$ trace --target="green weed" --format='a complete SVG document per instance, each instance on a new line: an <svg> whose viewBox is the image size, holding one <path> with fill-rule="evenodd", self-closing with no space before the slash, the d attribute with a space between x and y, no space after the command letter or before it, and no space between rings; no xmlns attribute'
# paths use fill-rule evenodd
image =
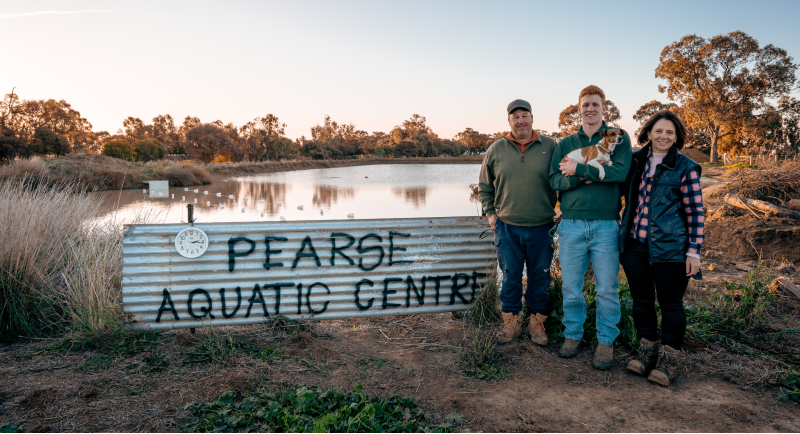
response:
<svg viewBox="0 0 800 434"><path fill-rule="evenodd" d="M379 359L363 358L356 360L356 364L365 368L366 369L378 369L382 367L386 363L386 359Z"/></svg>
<svg viewBox="0 0 800 434"><path fill-rule="evenodd" d="M281 315L273 316L268 317L265 323L270 329L288 334L306 333L313 334L312 326L310 321L299 319L301 320L293 320Z"/></svg>
<svg viewBox="0 0 800 434"><path fill-rule="evenodd" d="M744 338L768 324L767 311L771 309L770 303L774 302L777 298L768 286L771 281L770 270L762 265L758 265L748 272L745 277L745 283L729 282L723 291L714 293L695 306L687 306L687 334L695 338L710 341L719 341L725 338Z"/></svg>
<svg viewBox="0 0 800 434"><path fill-rule="evenodd" d="M634 351L638 349L639 343L632 317L633 303L628 283L621 272L618 292L620 301L621 319L619 324L620 334L614 344ZM563 307L562 281L560 277L556 277L551 283L548 289L552 309L545 324L546 331L551 341L564 342L564 328L562 322L564 314ZM584 281L583 292L587 302L587 318L584 324L584 330L583 343L596 347L597 339L596 318L597 314L596 287L591 277L587 277Z"/></svg>
<svg viewBox="0 0 800 434"><path fill-rule="evenodd" d="M256 357L262 360L268 361L280 359L283 354L285 350L284 348L274 348L267 346L258 353Z"/></svg>
<svg viewBox="0 0 800 434"><path fill-rule="evenodd" d="M114 361L111 357L107 356L96 356L91 359L85 363L79 366L75 369L77 372L84 373L88 373L99 372L108 369L114 365Z"/></svg>
<svg viewBox="0 0 800 434"><path fill-rule="evenodd" d="M431 416L426 412L411 398L394 396L387 399L371 398L364 393L362 386L357 386L354 391L345 393L333 390L326 390L315 386L309 387L303 386L275 393L260 389L253 393L225 392L215 402L208 404L197 402L186 405L192 417L183 427L190 432L247 432L251 431L268 432L449 432L465 420L460 414L449 414L442 425L430 425Z"/></svg>
<svg viewBox="0 0 800 434"><path fill-rule="evenodd" d="M213 327L207 327L204 334L198 339L198 343L194 349L188 350L184 353L188 356L184 363L188 364L197 363L208 363L220 365L227 365L237 353L248 353L250 354L259 353L258 349L252 342L245 338L239 338L235 337L231 334L230 330L227 326L224 333L217 333Z"/></svg>
<svg viewBox="0 0 800 434"><path fill-rule="evenodd" d="M67 336L61 339L56 343L48 347L41 349L33 354L37 355L49 352L73 352L96 351L108 352L128 356L132 356L143 352L152 350L157 344L163 341L163 337L158 332L148 331L126 332L120 328L114 332L104 333L95 337L95 339L90 339L90 336L85 334L81 335L79 334Z"/></svg>
<svg viewBox="0 0 800 434"><path fill-rule="evenodd" d="M24 427L20 426L16 426L11 423L6 423L8 424L2 425L0 427L0 433L20 433L24 432Z"/></svg>
<svg viewBox="0 0 800 434"><path fill-rule="evenodd" d="M501 321L501 316L499 307L500 303L500 288L497 282L497 272L489 274L486 287L482 289L476 299L467 311L467 315L471 317L475 323L481 325Z"/></svg>
<svg viewBox="0 0 800 434"><path fill-rule="evenodd" d="M510 378L507 368L502 365L502 355L497 349L496 339L492 336L476 330L473 335L473 339L469 346L463 347L458 350L460 362L464 372L467 376L482 380L488 380Z"/></svg>

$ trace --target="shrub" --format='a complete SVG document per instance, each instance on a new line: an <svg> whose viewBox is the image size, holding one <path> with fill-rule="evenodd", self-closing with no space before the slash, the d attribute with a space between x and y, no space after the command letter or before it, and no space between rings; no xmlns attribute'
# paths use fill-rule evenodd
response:
<svg viewBox="0 0 800 434"><path fill-rule="evenodd" d="M116 139L107 142L104 144L102 154L111 157L129 161L134 161L135 153L133 146L125 140L121 139Z"/></svg>
<svg viewBox="0 0 800 434"><path fill-rule="evenodd" d="M163 159L166 155L166 150L157 140L143 140L134 142L133 146L135 155L137 161L145 162Z"/></svg>
<svg viewBox="0 0 800 434"><path fill-rule="evenodd" d="M502 365L503 359L502 355L497 349L497 342L494 337L476 330L473 335L473 339L470 345L458 350L461 365L464 372L467 376L482 380L502 379L510 377L507 369Z"/></svg>

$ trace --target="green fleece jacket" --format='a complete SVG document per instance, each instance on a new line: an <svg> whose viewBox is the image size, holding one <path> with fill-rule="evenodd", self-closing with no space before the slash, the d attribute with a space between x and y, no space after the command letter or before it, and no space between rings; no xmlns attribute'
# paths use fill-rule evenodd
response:
<svg viewBox="0 0 800 434"><path fill-rule="evenodd" d="M504 137L493 143L486 152L479 176L479 193L485 214L489 216L496 214L502 222L517 226L538 226L554 222L556 195L548 181L549 168L556 143L552 138L540 135L522 153L513 142Z"/></svg>
<svg viewBox="0 0 800 434"><path fill-rule="evenodd" d="M591 145L595 145L603 139L598 132L611 128L604 121L602 127L590 137L580 127L578 132L563 139L556 145L550 167L550 186L555 190L561 192L561 199L560 208L564 219L619 220L621 207L620 194L618 184L625 181L631 165L631 148L630 133L626 132L620 145L616 146L611 158L613 165L604 167L605 175L603 180L599 180L599 172L597 168L579 162L574 176L565 176L561 174L559 164L566 154L574 150ZM581 179L593 181L589 185Z"/></svg>

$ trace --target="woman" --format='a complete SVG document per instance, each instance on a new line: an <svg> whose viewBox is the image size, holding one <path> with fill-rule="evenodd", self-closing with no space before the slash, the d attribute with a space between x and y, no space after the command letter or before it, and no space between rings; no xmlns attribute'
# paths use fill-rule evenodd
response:
<svg viewBox="0 0 800 434"><path fill-rule="evenodd" d="M620 262L628 279L633 300L633 316L637 334L642 339L638 357L628 364L628 370L643 376L648 376L648 380L667 387L677 377L686 325L686 318L682 300L690 278L700 271L700 249L703 241L704 217L700 184L701 167L678 151L683 148L686 136L685 126L673 112L665 110L654 114L644 125L637 139L639 143L647 145L632 155L632 166L625 183L620 184L626 203L620 227ZM656 295L661 309L661 342L658 341L657 318L655 307Z"/></svg>

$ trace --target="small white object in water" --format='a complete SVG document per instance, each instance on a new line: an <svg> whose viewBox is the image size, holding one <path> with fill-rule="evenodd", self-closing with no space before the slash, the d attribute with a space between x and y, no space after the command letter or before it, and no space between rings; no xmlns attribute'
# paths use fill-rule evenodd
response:
<svg viewBox="0 0 800 434"><path fill-rule="evenodd" d="M184 188L184 191L188 191L189 189L188 188Z"/></svg>
<svg viewBox="0 0 800 434"><path fill-rule="evenodd" d="M194 202L195 203L197 203L197 199L195 197Z"/></svg>
<svg viewBox="0 0 800 434"><path fill-rule="evenodd" d="M210 206L210 201L207 201L207 206Z"/></svg>
<svg viewBox="0 0 800 434"><path fill-rule="evenodd" d="M296 208L299 210L303 210L303 205L301 205Z"/></svg>
<svg viewBox="0 0 800 434"><path fill-rule="evenodd" d="M204 194L207 195L208 195L208 191L204 191Z"/></svg>
<svg viewBox="0 0 800 434"><path fill-rule="evenodd" d="M171 198L174 199L174 194L171 194Z"/></svg>
<svg viewBox="0 0 800 434"><path fill-rule="evenodd" d="M182 196L182 199L180 200L185 201L185 196Z"/></svg>
<svg viewBox="0 0 800 434"><path fill-rule="evenodd" d="M354 213L351 213L347 214L347 217L350 218L354 218Z"/></svg>
<svg viewBox="0 0 800 434"><path fill-rule="evenodd" d="M265 203L265 200L262 199L257 202L261 203Z"/></svg>
<svg viewBox="0 0 800 434"><path fill-rule="evenodd" d="M234 195L229 195L229 197L228 195L229 199L233 199L234 197Z"/></svg>
<svg viewBox="0 0 800 434"><path fill-rule="evenodd" d="M224 209L225 207L225 205L221 204L220 207L220 209Z"/></svg>
<svg viewBox="0 0 800 434"><path fill-rule="evenodd" d="M320 209L320 215L323 215L323 209Z"/></svg>
<svg viewBox="0 0 800 434"><path fill-rule="evenodd" d="M244 197L243 199L244 201L248 201L248 197Z"/></svg>
<svg viewBox="0 0 800 434"><path fill-rule="evenodd" d="M148 191L145 189L143 189L143 193L146 193Z"/></svg>
<svg viewBox="0 0 800 434"><path fill-rule="evenodd" d="M261 217L264 217L264 212L263 211L260 213Z"/></svg>
<svg viewBox="0 0 800 434"><path fill-rule="evenodd" d="M221 193L217 192L219 193L216 193L216 195L217 197L221 197Z"/></svg>
<svg viewBox="0 0 800 434"><path fill-rule="evenodd" d="M281 216L279 217L280 219L280 221L286 221L285 217Z"/></svg>
<svg viewBox="0 0 800 434"><path fill-rule="evenodd" d="M281 207L283 205L282 202L278 202L277 205L277 207Z"/></svg>
<svg viewBox="0 0 800 434"><path fill-rule="evenodd" d="M200 191L198 189L194 189L193 191L194 193L198 193Z"/></svg>
<svg viewBox="0 0 800 434"><path fill-rule="evenodd" d="M245 213L245 208L243 208L245 207L241 208L241 212L244 213Z"/></svg>

